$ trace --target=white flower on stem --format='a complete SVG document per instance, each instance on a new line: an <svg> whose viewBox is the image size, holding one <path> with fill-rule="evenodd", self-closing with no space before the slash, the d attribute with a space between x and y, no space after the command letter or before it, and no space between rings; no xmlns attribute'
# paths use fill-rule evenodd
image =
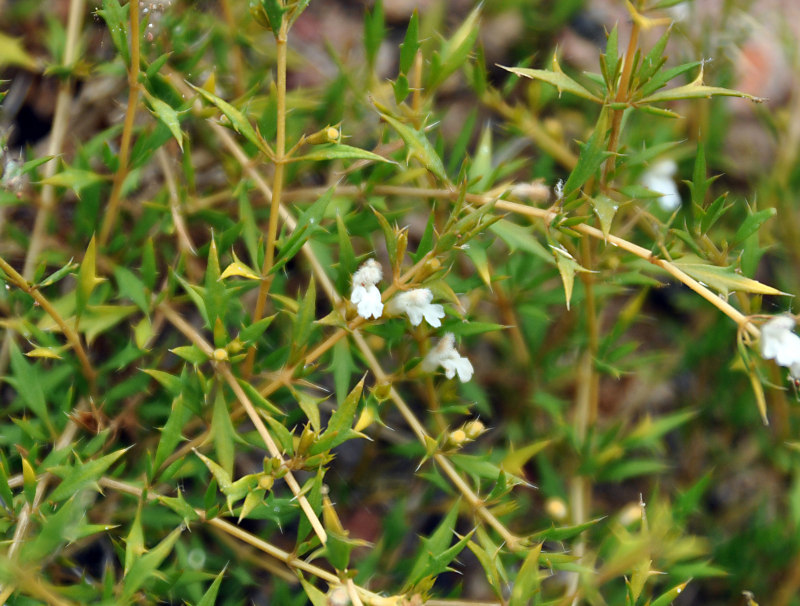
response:
<svg viewBox="0 0 800 606"><path fill-rule="evenodd" d="M673 159L663 159L656 162L646 171L641 176L639 180L641 184L648 189L656 193L661 194L658 199L658 203L662 210L669 212L673 212L681 206L681 199L674 177L677 171L677 165Z"/></svg>
<svg viewBox="0 0 800 606"><path fill-rule="evenodd" d="M380 292L375 285L382 280L382 269L378 262L373 259L367 259L353 275L353 288L350 299L357 308L358 315L366 319L371 317L380 318L383 311L383 305Z"/></svg>
<svg viewBox="0 0 800 606"><path fill-rule="evenodd" d="M387 310L392 314L406 313L410 321L413 326L418 326L424 318L427 323L433 327L441 327L441 320L445 315L444 309L442 305L432 303L433 298L433 294L430 289L424 288L403 292L394 297L387 305Z"/></svg>
<svg viewBox="0 0 800 606"><path fill-rule="evenodd" d="M800 336L794 333L795 319L789 315L781 315L773 318L764 324L761 328L760 346L762 357L767 360L774 359L779 366L789 367L793 379L800 378Z"/></svg>
<svg viewBox="0 0 800 606"><path fill-rule="evenodd" d="M472 365L468 358L459 355L455 348L455 339L453 333L446 333L435 347L431 349L421 363L422 370L426 372L433 372L436 368L440 366L444 369L446 377L449 379L458 374L459 379L463 382L469 381L473 377L474 370Z"/></svg>

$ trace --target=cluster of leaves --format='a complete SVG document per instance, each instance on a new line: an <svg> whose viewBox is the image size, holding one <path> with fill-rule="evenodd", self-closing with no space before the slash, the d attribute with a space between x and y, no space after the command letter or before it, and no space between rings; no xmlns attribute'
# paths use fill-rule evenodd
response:
<svg viewBox="0 0 800 606"><path fill-rule="evenodd" d="M685 143L679 116L707 98L746 94L705 84L703 62L666 63L670 28L647 50L619 51L617 28L610 31L598 74L568 75L554 55L550 68L506 67L501 81L487 69L479 32L497 6L475 7L448 31L441 12L412 13L399 44L389 39L381 1L364 14L363 56L348 58L329 48L336 74L316 87L287 89L287 72L307 70L310 58L288 43L323 1L252 0L247 8L222 1L221 14L177 5L165 11L148 45L136 2L104 1L98 14L113 52L91 48L74 64L60 64L64 49L53 49L49 68L70 100L53 121L68 119L74 79L128 82L128 113L125 120L75 135L67 154L29 155L19 168L31 185L0 197L3 352L0 359L5 416L0 422L0 530L8 546L0 555L0 597L8 603L247 603L265 595L278 604L415 604L442 595L455 605L475 596L512 606L572 602L664 606L691 589L730 597L757 585L749 566L725 548L749 536L709 522L708 500L723 472L692 468L690 448L721 427L746 427L768 412L761 381L776 379L743 340L737 352L734 324L698 297L686 303L681 292L657 307L670 275L713 301L732 299L743 314L759 313L763 298L783 293L752 278L766 250L760 241L775 208L752 209L715 190L703 144ZM384 266L383 300L413 288L428 288L447 308L442 327L414 326L401 317L360 318L348 301L352 274L370 257ZM669 216L636 180L650 162L665 155L694 156L687 204ZM732 412L705 406L698 388L687 394L665 387L670 412L636 393L705 364L712 391L752 383L757 392L710 393ZM443 333L453 333L478 372L468 384L423 371L420 362ZM584 118L579 145L542 127L550 112L575 106ZM454 87L473 106L452 140L438 127ZM636 32L657 28L668 1L627 3ZM553 9L511 7L552 24L566 19L566 2ZM3 35L0 45L14 50L7 63L38 69L23 47ZM800 484L788 446L776 466ZM520 183L562 179L557 196ZM662 345L652 338L651 313L663 314ZM381 51L397 54L391 74L379 73ZM664 123L661 141L643 136L654 119ZM504 128L476 127L478 115L502 119ZM697 318L704 336L690 338L684 317ZM74 39L51 18L55 42ZM43 218L44 234L31 226L31 208ZM23 1L14 16L30 19L31 8ZM532 156L519 153L528 138L537 144ZM474 587L452 573L473 570ZM720 580L728 569L741 581Z"/></svg>

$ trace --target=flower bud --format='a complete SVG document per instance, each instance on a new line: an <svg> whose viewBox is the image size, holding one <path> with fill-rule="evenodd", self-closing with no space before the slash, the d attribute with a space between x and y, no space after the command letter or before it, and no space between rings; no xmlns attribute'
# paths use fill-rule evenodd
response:
<svg viewBox="0 0 800 606"><path fill-rule="evenodd" d="M463 429L458 429L451 432L448 436L448 443L453 446L457 447L461 446L469 440Z"/></svg>
<svg viewBox="0 0 800 606"><path fill-rule="evenodd" d="M485 425L479 420L474 420L467 423L462 427L467 437L471 440L475 440L486 431Z"/></svg>
<svg viewBox="0 0 800 606"><path fill-rule="evenodd" d="M562 521L566 519L568 512L565 502L560 497L550 497L545 504L545 510L549 517L557 521Z"/></svg>
<svg viewBox="0 0 800 606"><path fill-rule="evenodd" d="M214 360L220 362L228 360L228 352L224 349L218 348L214 350L213 355Z"/></svg>
<svg viewBox="0 0 800 606"><path fill-rule="evenodd" d="M299 443L297 447L297 454L302 455L307 452L317 439L317 434L309 424L307 424L304 429L299 440Z"/></svg>
<svg viewBox="0 0 800 606"><path fill-rule="evenodd" d="M270 490L274 484L275 478L270 475L263 475L259 477L258 484L259 488L267 490Z"/></svg>

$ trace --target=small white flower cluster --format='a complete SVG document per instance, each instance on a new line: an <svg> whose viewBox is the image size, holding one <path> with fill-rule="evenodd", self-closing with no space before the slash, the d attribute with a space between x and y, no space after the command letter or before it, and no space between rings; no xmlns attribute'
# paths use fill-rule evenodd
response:
<svg viewBox="0 0 800 606"><path fill-rule="evenodd" d="M796 323L794 318L789 315L783 315L772 318L761 327L760 345L762 357L767 360L774 359L777 364L789 368L791 378L795 381L800 380L800 336L794 333L793 329Z"/></svg>
<svg viewBox="0 0 800 606"><path fill-rule="evenodd" d="M373 259L368 259L353 275L353 288L350 299L357 308L358 315L366 319L371 317L380 318L383 312L383 305L380 292L375 285L382 280L382 269L378 262Z"/></svg>
<svg viewBox="0 0 800 606"><path fill-rule="evenodd" d="M382 317L384 309L380 292L377 287L383 276L380 264L375 259L367 259L352 276L353 288L349 299L356 307L358 315L366 319ZM420 325L424 319L430 326L437 328L441 326L441 319L445 317L443 305L433 303L433 292L428 288L419 288L400 293L390 300L385 308L390 315L406 314L414 327ZM454 347L455 341L453 334L447 333L427 355L423 361L421 366L424 371L431 372L440 366L444 368L447 378L452 378L457 374L462 382L471 380L474 370L468 359L459 355Z"/></svg>

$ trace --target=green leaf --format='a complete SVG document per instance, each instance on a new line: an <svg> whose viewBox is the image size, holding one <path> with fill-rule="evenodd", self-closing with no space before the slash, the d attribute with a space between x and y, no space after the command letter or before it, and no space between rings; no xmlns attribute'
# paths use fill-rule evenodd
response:
<svg viewBox="0 0 800 606"><path fill-rule="evenodd" d="M0 31L0 68L10 65L21 67L29 71L34 72L40 71L35 60L24 48L21 39L8 36Z"/></svg>
<svg viewBox="0 0 800 606"><path fill-rule="evenodd" d="M566 250L559 246L551 246L563 284L565 293L566 307L569 311L575 273L588 271L579 264Z"/></svg>
<svg viewBox="0 0 800 606"><path fill-rule="evenodd" d="M521 250L530 253L549 264L553 266L554 262L553 255L535 238L531 232L533 228L520 226L506 219L501 219L490 226L490 230L503 240L512 251Z"/></svg>
<svg viewBox="0 0 800 606"><path fill-rule="evenodd" d="M230 477L233 473L234 460L235 456L234 447L235 430L230 417L230 412L222 394L222 389L218 387L214 403L211 429L217 460Z"/></svg>
<svg viewBox="0 0 800 606"><path fill-rule="evenodd" d="M78 197L82 196L82 191L105 180L103 176L88 170L72 168L67 168L52 176L42 180L41 183L44 184L73 189Z"/></svg>
<svg viewBox="0 0 800 606"><path fill-rule="evenodd" d="M330 606L331 602L328 600L327 596L314 586L303 578L298 571L301 584L307 596L311 602L312 606Z"/></svg>
<svg viewBox="0 0 800 606"><path fill-rule="evenodd" d="M297 254L309 238L321 228L320 223L336 188L331 187L307 209L300 216L294 229L288 238L281 244L280 249L274 264L270 271L270 274L276 273L290 260Z"/></svg>
<svg viewBox="0 0 800 606"><path fill-rule="evenodd" d="M81 329L85 334L88 345L91 345L97 337L138 311L138 308L134 305L88 305L81 319Z"/></svg>
<svg viewBox="0 0 800 606"><path fill-rule="evenodd" d="M596 103L600 104L604 101L592 93L582 85L565 74L561 69L556 56L554 54L552 64L552 69L548 70L510 67L498 65L503 69L522 77L543 81L556 87L560 96L564 91L592 101Z"/></svg>
<svg viewBox="0 0 800 606"><path fill-rule="evenodd" d="M217 463L213 461L201 453L196 448L192 450L203 462L211 472L215 479L220 490L225 493L230 489L233 483L232 480L231 475Z"/></svg>
<svg viewBox="0 0 800 606"><path fill-rule="evenodd" d="M530 537L530 541L540 542L549 541L558 541L570 539L578 535L599 522L604 518L599 518L578 525L561 527L555 527L537 532Z"/></svg>
<svg viewBox="0 0 800 606"><path fill-rule="evenodd" d="M541 589L541 585L539 575L539 558L541 551L542 543L539 543L530 550L518 572L509 601L508 606L526 606L531 598L537 595Z"/></svg>
<svg viewBox="0 0 800 606"><path fill-rule="evenodd" d="M95 266L96 266L96 248L95 237L93 236L90 241L79 269L78 276L78 284L76 292L76 313L81 316L88 302L89 297L96 286L104 280L97 277Z"/></svg>
<svg viewBox="0 0 800 606"><path fill-rule="evenodd" d="M130 530L125 540L126 547L125 549L124 574L127 574L137 559L146 551L141 520L141 516L143 501L140 501Z"/></svg>
<svg viewBox="0 0 800 606"><path fill-rule="evenodd" d="M353 425L358 405L362 394L365 378L363 377L332 415L325 431L309 450L309 455L319 454L328 451L349 439L361 435L351 429Z"/></svg>
<svg viewBox="0 0 800 606"><path fill-rule="evenodd" d="M564 186L564 198L568 198L588 181L592 177L596 174L602 164L611 154L602 147L601 135L598 130L594 130L588 141L580 145L580 152L577 164L570 174Z"/></svg>
<svg viewBox="0 0 800 606"><path fill-rule="evenodd" d="M372 11L366 11L364 21L364 43L368 65L372 68L374 66L378 51L385 35L384 13L383 11L382 0L377 0L374 5Z"/></svg>
<svg viewBox="0 0 800 606"><path fill-rule="evenodd" d="M181 150L183 150L183 139L178 112L172 107L160 99L151 95L146 95L152 112L170 131L177 142Z"/></svg>
<svg viewBox="0 0 800 606"><path fill-rule="evenodd" d="M184 525L175 529L156 546L136 560L124 578L121 598L124 602L130 600L143 584L152 578L158 578L157 570L166 557L172 553L175 544L184 530Z"/></svg>
<svg viewBox="0 0 800 606"><path fill-rule="evenodd" d="M460 552L472 536L472 532L462 538L454 545L448 548L455 533L455 526L458 516L459 503L457 501L450 509L445 517L431 536L423 541L423 545L406 582L405 586L410 588L429 576L434 576L448 570L448 565Z"/></svg>
<svg viewBox="0 0 800 606"><path fill-rule="evenodd" d="M300 307L292 331L292 347L295 352L302 352L308 344L309 339L315 318L316 306L316 292L315 281L312 275L309 285L304 297L300 300Z"/></svg>
<svg viewBox="0 0 800 606"><path fill-rule="evenodd" d="M421 132L384 113L381 113L382 118L393 127L403 140L406 145L409 157L413 157L420 161L424 167L444 182L448 181L444 166L441 159L434 149L425 135Z"/></svg>
<svg viewBox="0 0 800 606"><path fill-rule="evenodd" d="M260 0L260 3L266 13L270 28L277 35L282 25L283 16L286 9L284 9L280 0Z"/></svg>
<svg viewBox="0 0 800 606"><path fill-rule="evenodd" d="M194 365L199 365L204 363L209 360L209 357L195 345L190 345L186 346L181 346L168 350L171 352Z"/></svg>
<svg viewBox="0 0 800 606"><path fill-rule="evenodd" d="M221 280L221 274L217 250L217 246L214 238L212 237L209 248L208 260L205 277L205 293L203 299L207 314L208 328L213 330L216 324L218 319L222 320L224 325L228 303L228 297L226 288L224 284Z"/></svg>
<svg viewBox="0 0 800 606"><path fill-rule="evenodd" d="M696 280L725 295L732 291L766 295L784 295L788 294L737 273L730 267L722 267L705 263L699 258L692 255L688 255L680 259L673 261L674 265Z"/></svg>
<svg viewBox="0 0 800 606"><path fill-rule="evenodd" d="M216 106L227 118L234 129L265 154L269 155L268 151L261 138L250 123L248 119L237 109L225 101L205 89L190 84L190 86L209 102Z"/></svg>
<svg viewBox="0 0 800 606"><path fill-rule="evenodd" d="M207 591L203 595L201 599L196 606L214 606L217 602L217 597L223 577L227 568L227 564L218 574Z"/></svg>
<svg viewBox="0 0 800 606"><path fill-rule="evenodd" d="M601 229L605 237L608 238L612 222L618 208L617 203L604 194L600 193L590 199L594 211L600 222Z"/></svg>
<svg viewBox="0 0 800 606"><path fill-rule="evenodd" d="M709 98L716 96L731 96L744 98L760 104L764 99L740 91L724 88L707 86L703 84L703 66L701 65L700 72L693 82L685 85L657 92L639 99L636 104L647 104L671 101L680 99Z"/></svg>
<svg viewBox="0 0 800 606"><path fill-rule="evenodd" d="M54 272L38 284L38 288L45 288L56 283L66 276L74 271L78 266L78 264L73 263L71 258L70 262Z"/></svg>
<svg viewBox="0 0 800 606"><path fill-rule="evenodd" d="M263 410L275 415L284 416L285 414L282 410L274 405L260 394L256 388L248 381L238 379L238 382L252 403Z"/></svg>
<svg viewBox="0 0 800 606"><path fill-rule="evenodd" d="M77 538L77 531L81 527L86 511L85 504L76 497L71 497L53 514L42 517L42 525L38 534L33 538L24 542L20 554L20 562L37 565L43 560L50 557L55 553L66 543Z"/></svg>
<svg viewBox="0 0 800 606"><path fill-rule="evenodd" d="M0 496L7 511L13 506L13 494L8 483L8 473L2 460L0 458Z"/></svg>
<svg viewBox="0 0 800 606"><path fill-rule="evenodd" d="M768 208L757 212L749 213L746 219L741 225L734 236L733 241L737 243L741 243L751 235L758 231L762 224L777 214L776 208Z"/></svg>
<svg viewBox="0 0 800 606"><path fill-rule="evenodd" d="M191 522L200 520L200 516L190 504L184 498L180 488L178 488L177 497L167 497L159 495L157 498L159 502L169 508L183 518L185 524L189 524Z"/></svg>
<svg viewBox="0 0 800 606"><path fill-rule="evenodd" d="M650 603L650 606L669 606L675 601L685 588L689 581L687 581L673 587L667 591Z"/></svg>
<svg viewBox="0 0 800 606"><path fill-rule="evenodd" d="M357 159L366 160L396 164L394 161L369 151L343 144L336 143L316 146L310 152L299 157L293 158L293 161L320 161L336 159Z"/></svg>
<svg viewBox="0 0 800 606"><path fill-rule="evenodd" d="M96 11L106 22L113 43L117 50L122 56L126 65L130 66L130 54L127 37L129 4L121 6L118 0L103 0L103 10Z"/></svg>
<svg viewBox="0 0 800 606"><path fill-rule="evenodd" d="M14 378L13 385L25 403L45 425L52 435L54 430L49 417L42 379L37 365L28 363L15 342L10 340L10 363Z"/></svg>
<svg viewBox="0 0 800 606"><path fill-rule="evenodd" d="M131 299L139 308L143 313L148 314L150 310L149 298L147 294L145 285L135 274L125 267L121 265L117 265L114 269L114 276L118 286L119 296Z"/></svg>
<svg viewBox="0 0 800 606"><path fill-rule="evenodd" d="M415 9L411 15L404 40L400 46L399 69L402 74L408 74L413 62L419 48L419 20L418 11Z"/></svg>
<svg viewBox="0 0 800 606"><path fill-rule="evenodd" d="M166 372L155 369L141 369L147 374L154 378L160 384L173 396L176 397L180 395L182 390L182 382L180 378Z"/></svg>
<svg viewBox="0 0 800 606"><path fill-rule="evenodd" d="M333 374L336 397L337 403L342 403L346 397L349 389L350 379L353 373L356 369L347 339L342 339L335 344L333 350L333 358L329 369Z"/></svg>
<svg viewBox="0 0 800 606"><path fill-rule="evenodd" d="M96 481L131 447L119 450L110 454L97 459L78 464L72 468L71 472L65 477L59 485L48 497L51 501L59 501L67 498L91 486L98 491L100 490Z"/></svg>
<svg viewBox="0 0 800 606"><path fill-rule="evenodd" d="M157 470L161 467L168 457L172 454L179 443L184 439L180 433L190 412L185 406L182 397L179 396L173 399L169 416L164 426L161 430L161 435L156 452L153 467Z"/></svg>
<svg viewBox="0 0 800 606"><path fill-rule="evenodd" d="M301 390L291 390L299 406L309 420L314 431L318 432L321 431L321 423L319 409L319 404L328 398L314 398Z"/></svg>
<svg viewBox="0 0 800 606"><path fill-rule="evenodd" d="M615 24L607 39L605 54L601 57L601 65L603 68L609 92L616 91L617 77L617 69L620 65L619 60L618 35L617 25Z"/></svg>
<svg viewBox="0 0 800 606"><path fill-rule="evenodd" d="M238 337L243 344L248 345L255 344L261 337L270 325L276 316L275 313L274 315L263 318L257 322L242 328L239 333Z"/></svg>
<svg viewBox="0 0 800 606"><path fill-rule="evenodd" d="M440 52L436 55L430 69L432 76L427 85L428 89L434 89L465 64L478 36L478 21L483 4L478 4L454 33L443 45Z"/></svg>

